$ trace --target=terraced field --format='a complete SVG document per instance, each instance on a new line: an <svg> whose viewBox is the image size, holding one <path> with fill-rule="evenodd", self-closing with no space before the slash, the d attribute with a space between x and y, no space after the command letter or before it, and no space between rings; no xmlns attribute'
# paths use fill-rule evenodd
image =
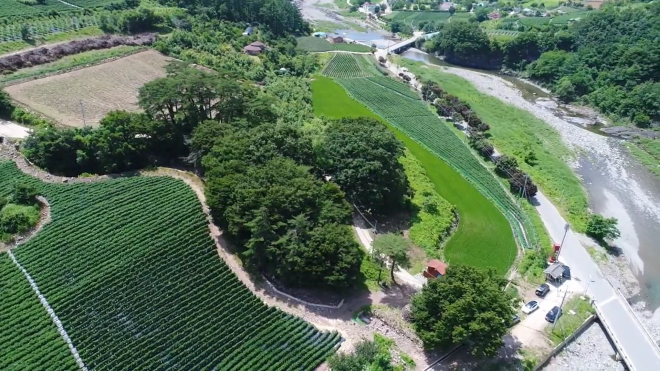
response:
<svg viewBox="0 0 660 371"><path fill-rule="evenodd" d="M0 196L7 195L14 181L32 184L50 201L52 222L30 241L14 250L16 257L32 276L60 319L88 369L103 370L205 369L228 370L284 370L313 369L332 353L340 339L339 334L321 332L302 320L265 305L243 285L218 255L214 241L210 238L207 222L196 195L181 181L166 177L133 177L86 184L47 184L23 174L11 162L0 163ZM33 361L39 353L33 353L34 341L25 341L19 335L18 328L30 334L41 332L42 353L60 362L51 369L66 370L72 363L63 356L60 338L52 335L44 308L42 315L31 305L11 330L15 365ZM29 302L31 296L23 289L11 292L1 291L0 314L5 302ZM14 268L4 263L5 255L0 255L0 277L15 277ZM6 336L7 330L3 319L0 336ZM38 366L18 369L42 369Z"/></svg>

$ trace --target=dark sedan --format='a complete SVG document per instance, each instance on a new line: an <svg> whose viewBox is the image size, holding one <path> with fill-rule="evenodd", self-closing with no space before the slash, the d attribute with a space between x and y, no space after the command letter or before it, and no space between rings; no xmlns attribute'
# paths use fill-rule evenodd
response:
<svg viewBox="0 0 660 371"><path fill-rule="evenodd" d="M557 306L555 306L546 314L545 318L548 322L553 323L561 316L562 312L561 308Z"/></svg>

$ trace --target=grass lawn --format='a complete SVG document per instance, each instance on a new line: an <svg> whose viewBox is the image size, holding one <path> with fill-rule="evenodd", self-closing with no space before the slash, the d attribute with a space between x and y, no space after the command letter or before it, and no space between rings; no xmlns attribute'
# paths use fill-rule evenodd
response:
<svg viewBox="0 0 660 371"><path fill-rule="evenodd" d="M515 156L522 170L530 174L535 182L569 220L576 230L583 231L587 216L587 196L578 178L566 163L564 157L571 154L562 141L558 133L551 127L528 112L506 104L494 97L480 92L463 78L444 72L437 68L421 68L423 64L402 59L397 61L425 80L433 80L444 90L467 102L482 120L490 125L493 145L502 153ZM537 156L537 163L532 167L523 160L531 151Z"/></svg>
<svg viewBox="0 0 660 371"><path fill-rule="evenodd" d="M483 267L492 267L504 275L516 257L516 247L511 229L507 221L497 208L460 175L448 165L419 144L398 130L386 123L389 127L423 166L439 195L456 207L460 220L458 227L444 247L444 256L449 264L458 263ZM324 114L330 117L357 117L361 116L378 117L363 105L349 97L342 87L331 79L323 77L316 77L312 84L314 110L316 115Z"/></svg>
<svg viewBox="0 0 660 371"><path fill-rule="evenodd" d="M297 49L298 49L310 52L344 51L355 52L360 52L367 53L371 51L371 47L360 44L346 44L348 43L332 44L323 38L311 36L297 38Z"/></svg>

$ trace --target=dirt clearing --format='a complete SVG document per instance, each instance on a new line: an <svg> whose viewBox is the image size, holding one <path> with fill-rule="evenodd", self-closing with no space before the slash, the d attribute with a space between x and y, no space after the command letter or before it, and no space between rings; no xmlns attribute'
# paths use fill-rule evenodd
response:
<svg viewBox="0 0 660 371"><path fill-rule="evenodd" d="M166 75L164 67L171 58L152 50L135 54L109 62L58 75L43 78L7 87L5 91L10 94L12 98L33 110L54 120L63 125L76 127L91 126L98 126L99 121L111 110L139 111L137 104L138 89L147 82ZM83 108L85 120L83 123Z"/></svg>

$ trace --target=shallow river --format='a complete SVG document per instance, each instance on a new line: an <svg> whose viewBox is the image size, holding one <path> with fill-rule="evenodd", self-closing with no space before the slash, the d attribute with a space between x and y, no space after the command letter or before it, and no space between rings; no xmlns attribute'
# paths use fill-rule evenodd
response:
<svg viewBox="0 0 660 371"><path fill-rule="evenodd" d="M578 154L578 163L575 169L588 193L590 205L594 212L599 213L607 217L617 217L622 237L613 242L623 253L640 283L640 294L638 299L647 302L647 309L654 310L660 308L660 180L640 165L629 153L618 138L596 138L598 143L604 141L606 153L596 150L588 150L595 147L586 146ZM605 135L593 126L585 125L585 118L555 105L548 95L540 89L517 78L499 75L495 72L478 70L478 72L496 75L512 83L522 94L525 100L543 107L559 118L590 133L587 137L601 136ZM408 50L401 56L414 60L437 65L456 67L437 58L416 50Z"/></svg>

